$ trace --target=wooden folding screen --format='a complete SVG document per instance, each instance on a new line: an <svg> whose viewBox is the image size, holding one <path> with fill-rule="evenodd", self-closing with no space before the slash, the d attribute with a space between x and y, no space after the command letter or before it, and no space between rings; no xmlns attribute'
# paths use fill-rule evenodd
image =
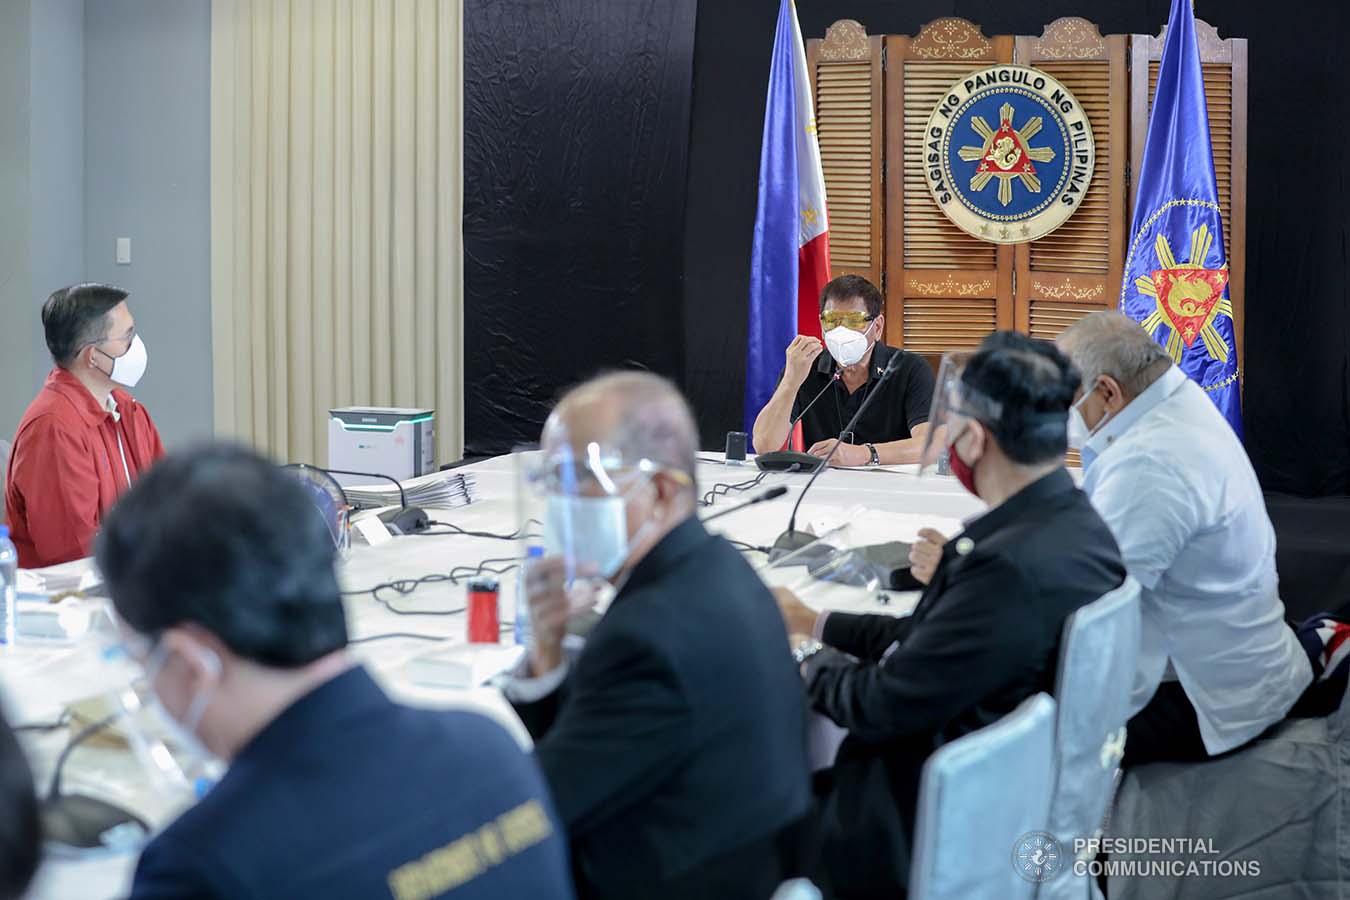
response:
<svg viewBox="0 0 1350 900"><path fill-rule="evenodd" d="M868 38L862 26L854 20L842 20L829 27L825 39L807 42L808 61L813 77L817 127L828 200L832 277L854 272L879 285L884 281L883 254L885 223L882 208L883 127L882 116L883 60L882 38Z"/></svg>
<svg viewBox="0 0 1350 900"><path fill-rule="evenodd" d="M1096 148L1094 175L1081 206L1059 229L1039 240L1016 245L1015 326L1037 337L1052 339L1076 320L1093 310L1117 306L1124 260L1126 220L1126 175L1128 138L1126 37L1121 34L1103 38L1094 24L1082 18L1061 18L1049 24L1041 37L1016 37L1015 62L1044 70L1071 90L1089 117Z"/></svg>
<svg viewBox="0 0 1350 900"><path fill-rule="evenodd" d="M1163 37L1103 35L1083 18L1062 18L1048 24L1040 36L985 36L975 24L955 17L930 21L916 36L868 36L860 23L845 19L831 26L824 39L807 42L829 206L834 275L855 271L878 283L886 299L887 341L936 359L946 350L970 348L993 329L1014 327L1051 339L1087 312L1117 306L1131 214L1131 171L1138 171ZM1010 62L1038 67L1068 86L1088 113L1096 144L1096 168L1084 203L1062 227L1038 241L1010 246L980 241L951 224L933 201L922 174L922 131L938 98L957 79L990 65ZM1229 262L1239 360L1241 366L1244 287L1247 41L1240 39L1220 40L1212 27L1197 20Z"/></svg>
<svg viewBox="0 0 1350 900"><path fill-rule="evenodd" d="M947 350L974 347L990 330L1012 327L1013 248L980 241L952 224L933 201L923 175L923 131L937 101L957 79L995 63L1012 61L1012 38L986 38L974 24L959 18L942 18L927 24L916 37L886 36L886 239L886 300L888 343L920 353L935 361Z"/></svg>

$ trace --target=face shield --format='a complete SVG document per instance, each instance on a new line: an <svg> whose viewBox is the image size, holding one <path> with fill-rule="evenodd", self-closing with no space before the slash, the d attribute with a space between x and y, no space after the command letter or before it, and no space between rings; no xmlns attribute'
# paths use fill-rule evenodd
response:
<svg viewBox="0 0 1350 900"><path fill-rule="evenodd" d="M312 500L317 514L322 520L340 556L345 556L350 547L350 535L349 522L351 506L345 491L339 482L325 470L304 464L289 464L282 468L297 478Z"/></svg>
<svg viewBox="0 0 1350 900"><path fill-rule="evenodd" d="M1003 411L1002 404L966 384L961 377L966 363L974 353L968 352L949 352L943 356L937 377L933 401L930 410L929 425L920 461L920 475L929 466L939 462L949 446L955 443L973 420L988 424L1000 421Z"/></svg>
<svg viewBox="0 0 1350 900"><path fill-rule="evenodd" d="M70 735L66 750L59 757L43 806L44 831L51 845L63 853L100 851L135 852L149 837L149 823L171 820L204 794L224 772L224 764L210 755L192 733L163 707L152 686L164 665L165 651L122 628L121 634L109 633L97 637L109 676L100 692L67 705ZM190 715L200 718L200 711L189 711Z"/></svg>
<svg viewBox="0 0 1350 900"><path fill-rule="evenodd" d="M658 471L688 481L689 476L648 458L640 457L610 443L572 438L565 424L552 418L546 426L542 451L523 458L517 495L521 500L520 527L536 527L546 556L559 556L567 560L569 582L578 575L611 578L621 569L649 523L643 521L630 537L628 508L634 498L647 489Z"/></svg>

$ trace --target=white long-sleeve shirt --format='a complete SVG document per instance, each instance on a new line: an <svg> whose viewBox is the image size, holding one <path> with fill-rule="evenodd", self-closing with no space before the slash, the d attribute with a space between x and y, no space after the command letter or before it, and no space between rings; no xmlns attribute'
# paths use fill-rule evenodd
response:
<svg viewBox="0 0 1350 900"><path fill-rule="evenodd" d="M1313 678L1308 658L1284 619L1275 563L1275 536L1255 473L1237 436L1200 387L1174 366L1093 435L1084 448L1087 466L1083 487L1118 541L1128 572L1143 586L1140 666L1133 694L1132 712L1143 708L1164 678L1179 680L1196 711L1205 745L1211 756L1241 746L1284 717Z"/></svg>

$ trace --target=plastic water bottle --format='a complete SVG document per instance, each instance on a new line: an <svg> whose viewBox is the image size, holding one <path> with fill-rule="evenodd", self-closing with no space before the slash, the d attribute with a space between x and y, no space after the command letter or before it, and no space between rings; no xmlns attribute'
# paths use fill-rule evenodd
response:
<svg viewBox="0 0 1350 900"><path fill-rule="evenodd" d="M9 528L0 524L0 643L13 646L15 639L15 632L18 560L16 548L9 538Z"/></svg>
<svg viewBox="0 0 1350 900"><path fill-rule="evenodd" d="M541 546L529 546L526 552L526 558L521 564L517 581L516 594L516 604L513 631L515 643L519 645L528 645L532 637L532 626L530 621L528 600L526 593L526 579L528 567L543 557L545 549Z"/></svg>

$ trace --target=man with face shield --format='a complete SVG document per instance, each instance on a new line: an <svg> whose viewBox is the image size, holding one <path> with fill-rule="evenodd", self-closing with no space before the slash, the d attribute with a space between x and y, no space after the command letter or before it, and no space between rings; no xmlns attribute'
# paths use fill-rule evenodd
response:
<svg viewBox="0 0 1350 900"><path fill-rule="evenodd" d="M937 747L998 720L1030 695L1053 689L1064 622L1071 613L1123 583L1125 570L1110 532L1063 467L1067 412L1079 380L1076 371L1052 345L1010 331L991 335L964 364L949 358L940 373L931 424L934 450L944 441L958 479L990 507L944 547L940 563L912 615L905 618L816 612L785 591L779 599L802 665L810 705L849 732L833 763L817 784L823 815L825 877L841 898L901 897L907 884L920 770Z"/></svg>
<svg viewBox="0 0 1350 900"><path fill-rule="evenodd" d="M564 396L544 426L540 461L531 480L544 505L543 538L550 555L531 565L525 577L534 637L526 659L505 691L536 741L536 752L571 840L578 891L587 898L768 897L791 872L794 827L810 807L801 684L781 636L783 626L772 596L737 549L705 530L695 514L695 428L688 406L670 383L646 373L619 373L585 383ZM563 631L571 613L584 606L595 579L611 582L616 595L574 658L563 653Z"/></svg>
<svg viewBox="0 0 1350 900"><path fill-rule="evenodd" d="M107 285L79 284L54 292L41 309L46 341L55 365L18 426L5 483L5 506L21 568L44 567L88 556L95 532L119 495L165 452L147 410L128 393L146 371L147 353L126 302L127 292Z"/></svg>
<svg viewBox="0 0 1350 900"><path fill-rule="evenodd" d="M1313 679L1309 659L1285 621L1275 562L1275 535L1260 486L1244 448L1217 408L1136 322L1113 310L1091 314L1070 327L1058 340L1085 376L1071 413L1070 440L1081 452L1085 472L1084 488L1115 535L1131 575L1141 584L1141 653L1124 756L1127 766L1161 760L1193 761L1237 749L1286 716Z"/></svg>
<svg viewBox="0 0 1350 900"><path fill-rule="evenodd" d="M932 370L921 356L885 345L883 302L877 287L858 275L843 275L826 284L820 299L821 326L825 341L799 334L786 349L786 363L773 396L757 417L753 427L753 443L760 454L779 449L789 441L792 423L800 417L806 451L821 458L828 456L841 432L873 389L881 391L834 456L832 465L857 466L916 463L922 446L933 388ZM896 354L902 356L897 369L888 380L879 384L883 372Z"/></svg>
<svg viewBox="0 0 1350 900"><path fill-rule="evenodd" d="M296 479L249 451L220 445L169 458L147 473L113 510L98 541L97 554L131 658L144 665L149 697L179 754L217 757L230 765L218 784L146 846L137 868L131 898L433 898L572 897L564 842L538 769L502 726L470 712L414 709L391 703L369 674L346 653L347 629L336 573L334 541L305 490Z"/></svg>

